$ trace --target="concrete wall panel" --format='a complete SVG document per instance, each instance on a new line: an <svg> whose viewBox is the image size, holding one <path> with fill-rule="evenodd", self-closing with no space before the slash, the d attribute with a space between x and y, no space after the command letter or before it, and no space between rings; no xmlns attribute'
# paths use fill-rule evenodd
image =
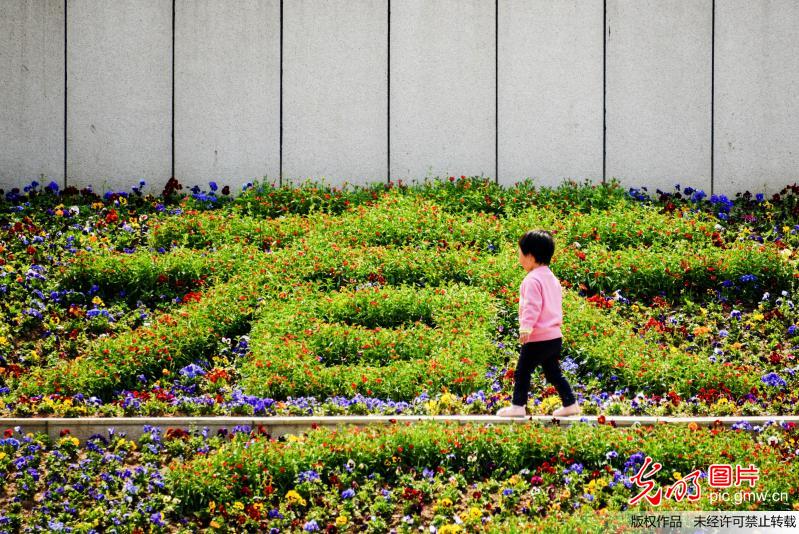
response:
<svg viewBox="0 0 799 534"><path fill-rule="evenodd" d="M109 2L105 0L68 0L67 15L67 71L68 79L67 102L67 131L68 183L80 187L92 185L95 190L128 190L144 179L147 183L146 190L160 191L171 175L172 0L127 0L123 2Z"/></svg>
<svg viewBox="0 0 799 534"><path fill-rule="evenodd" d="M323 180L330 184L380 182L387 180L387 0L336 0L330 1L296 0L284 3L284 99L283 182L300 182L308 178Z"/></svg>
<svg viewBox="0 0 799 534"><path fill-rule="evenodd" d="M607 102L606 181L616 176L623 184L634 187L647 186L653 194L656 188L671 192L677 183L710 191L712 1L706 0L607 0Z"/></svg>
<svg viewBox="0 0 799 534"><path fill-rule="evenodd" d="M464 175L482 175L495 177L495 2L480 0L405 0L392 2L391 25L391 111L391 179L423 178L427 176Z"/></svg>
<svg viewBox="0 0 799 534"><path fill-rule="evenodd" d="M534 2L523 0L499 0L499 75L498 79L499 109L499 183L512 184L528 177L543 185L556 186L566 178L602 182L602 87L602 42L603 0L550 0Z"/></svg>
<svg viewBox="0 0 799 534"><path fill-rule="evenodd" d="M730 195L748 190L754 193L776 193L786 185L799 182L799 47L797 39L797 28L799 24L799 3L791 0L764 0L756 2L737 0L717 0L716 4L715 153L715 193Z"/></svg>
<svg viewBox="0 0 799 534"><path fill-rule="evenodd" d="M240 0L222 3L215 0L177 0L175 19L175 177L185 186L198 185L207 190L209 181L239 187L253 179L277 181L279 173L280 23L280 0Z"/></svg>
<svg viewBox="0 0 799 534"><path fill-rule="evenodd" d="M15 186L21 188L35 180L46 186L52 180L63 188L64 147L64 0L3 0L0 4L0 105L0 188L8 191Z"/></svg>

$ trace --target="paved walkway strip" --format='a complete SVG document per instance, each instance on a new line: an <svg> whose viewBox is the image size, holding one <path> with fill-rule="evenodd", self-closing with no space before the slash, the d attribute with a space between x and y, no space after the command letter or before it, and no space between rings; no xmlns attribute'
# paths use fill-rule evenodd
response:
<svg viewBox="0 0 799 534"><path fill-rule="evenodd" d="M273 437L300 433L316 426L334 428L343 425L400 424L432 420L449 422L487 424L514 424L538 421L544 424L566 426L579 422L597 423L604 417L602 424L611 424L622 428L639 424L643 426L661 424L689 424L693 422L700 426L719 424L726 426L745 422L752 426L762 426L768 422L779 424L791 422L799 425L799 416L703 417L615 416L574 416L559 418L548 416L530 416L514 418L503 418L491 415L393 416L372 416L255 417L93 417L71 418L0 418L0 430L20 426L23 432L47 433L51 439L58 439L63 429L68 429L71 435L84 440L95 434L106 435L109 428L114 428L116 432L125 432L128 439L138 439L144 432L144 426L160 427L164 432L167 428L198 429L206 427L213 432L223 428L230 430L237 426L249 426L252 430L261 426Z"/></svg>

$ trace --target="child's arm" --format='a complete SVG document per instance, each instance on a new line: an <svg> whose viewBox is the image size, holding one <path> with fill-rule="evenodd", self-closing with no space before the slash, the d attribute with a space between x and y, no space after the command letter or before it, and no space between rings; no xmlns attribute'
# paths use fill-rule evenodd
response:
<svg viewBox="0 0 799 534"><path fill-rule="evenodd" d="M542 307L543 293L540 282L534 278L524 280L521 286L520 295L521 302L519 319L520 325L520 343L524 343L533 330L534 326L540 315Z"/></svg>

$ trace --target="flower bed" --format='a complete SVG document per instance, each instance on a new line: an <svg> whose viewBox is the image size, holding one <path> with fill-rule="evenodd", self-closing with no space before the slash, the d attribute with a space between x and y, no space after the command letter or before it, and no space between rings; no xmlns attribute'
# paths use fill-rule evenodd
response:
<svg viewBox="0 0 799 534"><path fill-rule="evenodd" d="M86 192L29 189L26 196L9 194L0 209L0 414L13 415L448 413L489 413L508 399L516 356L517 290L523 274L516 261L516 234L530 226L545 226L557 231L558 249L551 269L565 282L564 368L586 412L616 414L740 414L797 413L795 337L799 314L794 309L799 219L793 188L770 200L744 195L735 201L684 188L653 201L637 190L569 184L553 190L524 184L502 189L482 180L461 178L414 188L396 184L351 191L305 187L291 191L259 184L235 198L197 190L182 199L173 194L157 199L139 193L110 193L101 198ZM375 329L310 322L302 329L286 326L295 354L266 334L272 327L334 295L374 291L384 294L405 285L423 294L455 285L464 286L482 320L456 335L427 327ZM549 413L557 403L555 391L535 376L528 409L533 413ZM309 285L308 303L290 304L287 298ZM446 352L483 355L464 362ZM280 372L258 368L270 361Z"/></svg>
<svg viewBox="0 0 799 534"><path fill-rule="evenodd" d="M343 532L410 532L422 527L429 532L504 532L511 530L591 529L625 526L624 510L798 510L799 503L797 471L792 468L799 439L796 426L767 424L753 429L659 425L623 429L605 425L577 424L566 429L530 424L500 426L423 424L320 430L273 440L260 429L243 426L219 430L171 428L164 431L148 426L138 442L111 428L82 442L65 431L59 439L26 433L24 428L4 428L0 444L0 533L27 530L101 532L116 528L134 532L221 532L226 531L298 532L320 530ZM777 497L766 501L710 502L709 467L712 463L753 466L759 471L751 491ZM631 506L629 501L643 490L632 479L648 455L663 465L651 478L658 487L668 487L697 469L698 501L670 498L655 507L643 500Z"/></svg>
<svg viewBox="0 0 799 534"><path fill-rule="evenodd" d="M254 347L252 356L244 361L241 369L243 390L251 394L281 398L309 395L330 396L361 394L399 400L411 400L423 391L444 388L464 394L489 385L484 373L487 367L498 363L496 346L492 342L495 312L492 299L479 289L461 286L419 290L408 286L388 289L367 288L357 291L346 290L335 293L319 293L315 287L296 291L268 308L254 323L250 341Z"/></svg>

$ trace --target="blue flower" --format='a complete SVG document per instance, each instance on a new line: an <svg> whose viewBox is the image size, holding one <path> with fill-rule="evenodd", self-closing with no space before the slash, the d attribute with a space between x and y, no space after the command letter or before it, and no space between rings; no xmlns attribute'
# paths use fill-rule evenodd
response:
<svg viewBox="0 0 799 534"><path fill-rule="evenodd" d="M355 491L351 488L349 488L341 493L341 497L344 499L349 499L354 497L355 495Z"/></svg>
<svg viewBox="0 0 799 534"><path fill-rule="evenodd" d="M756 200L759 202L763 202L764 198L764 194L763 193L760 193L756 194Z"/></svg>
<svg viewBox="0 0 799 534"><path fill-rule="evenodd" d="M307 522L304 525L303 529L306 531L316 531L320 530L318 525L316 521L315 520L311 520Z"/></svg>
<svg viewBox="0 0 799 534"><path fill-rule="evenodd" d="M202 376L206 374L204 370L196 364L192 363L185 367L180 370L178 373L188 378L192 379L198 376Z"/></svg>
<svg viewBox="0 0 799 534"><path fill-rule="evenodd" d="M508 496L513 494L513 489L508 488L503 490L503 494L504 496Z"/></svg>
<svg viewBox="0 0 799 534"><path fill-rule="evenodd" d="M788 329L788 334L792 336L796 334L797 326L795 325L791 325Z"/></svg>
<svg viewBox="0 0 799 534"><path fill-rule="evenodd" d="M153 513L150 517L151 522L157 526L162 527L166 526L166 525L163 521L161 512Z"/></svg>
<svg viewBox="0 0 799 534"><path fill-rule="evenodd" d="M216 191L218 188L216 182L212 181L210 182L209 183L210 188L212 191Z"/></svg>
<svg viewBox="0 0 799 534"><path fill-rule="evenodd" d="M771 372L761 378L762 382L770 386L775 387L783 387L787 385L786 381L780 377L777 373Z"/></svg>
<svg viewBox="0 0 799 534"><path fill-rule="evenodd" d="M300 483L307 482L311 482L320 480L320 476L315 470L310 470L299 473L298 477Z"/></svg>
<svg viewBox="0 0 799 534"><path fill-rule="evenodd" d="M745 274L747 275L743 275L738 279L742 282L746 283L747 282L754 281L758 280L756 276L752 274Z"/></svg>

